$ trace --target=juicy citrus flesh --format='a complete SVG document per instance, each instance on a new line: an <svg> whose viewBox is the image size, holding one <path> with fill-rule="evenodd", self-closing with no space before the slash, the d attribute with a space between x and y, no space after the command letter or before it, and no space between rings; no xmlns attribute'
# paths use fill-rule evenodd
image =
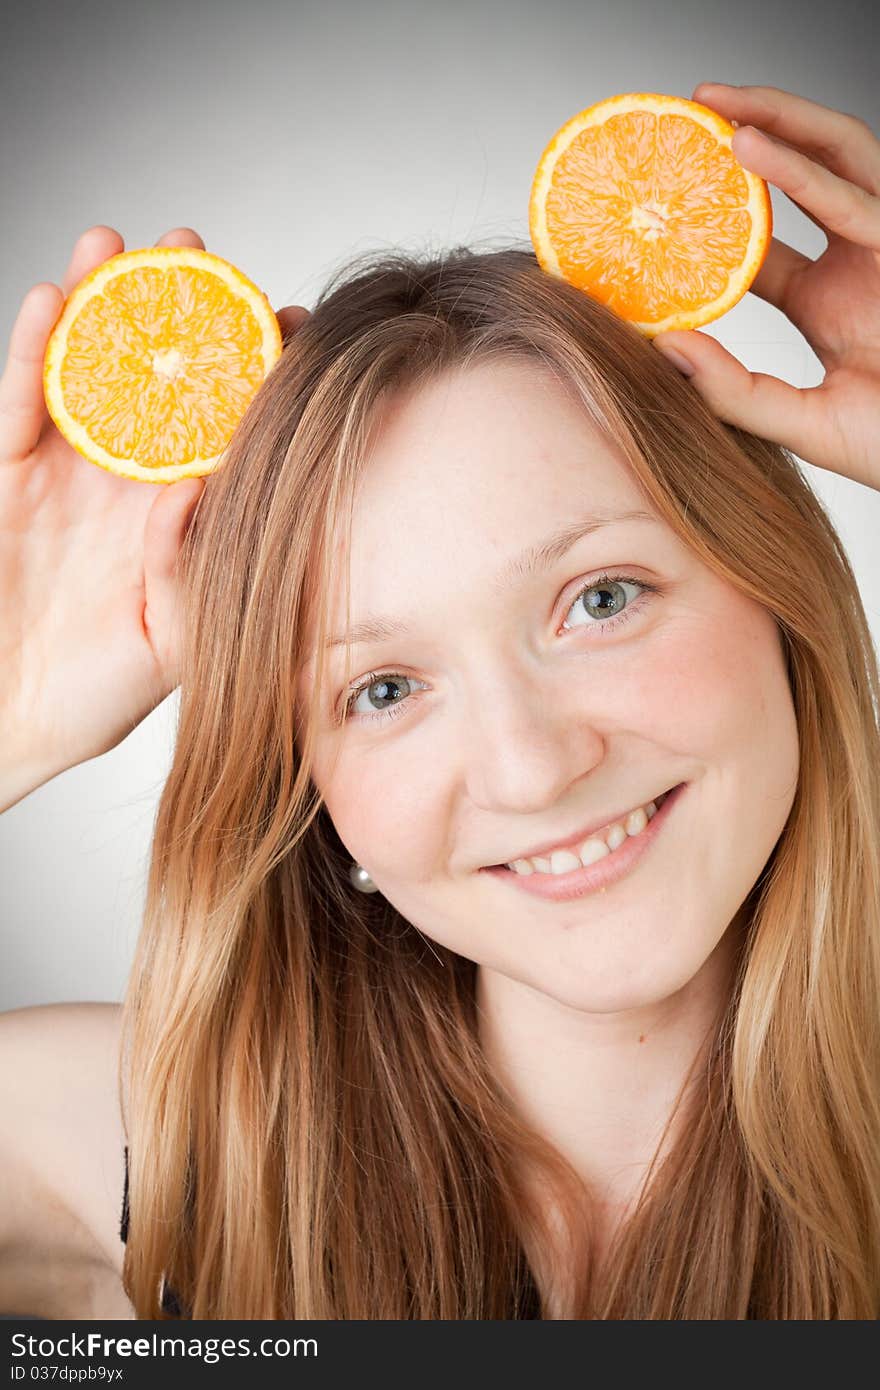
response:
<svg viewBox="0 0 880 1390"><path fill-rule="evenodd" d="M695 327L720 316L742 297L756 276L771 244L772 210L766 182L740 165L730 147L735 128L708 108L682 98L646 93L631 93L607 99L573 117L555 135L542 156L532 186L529 217L532 242L541 266L603 302L648 336L666 330Z"/></svg>
<svg viewBox="0 0 880 1390"><path fill-rule="evenodd" d="M47 408L62 434L85 459L121 476L159 483L211 473L218 465L239 421L283 350L279 322L266 296L229 261L194 248L158 247L119 253L84 278L68 298L48 344L43 371Z"/></svg>

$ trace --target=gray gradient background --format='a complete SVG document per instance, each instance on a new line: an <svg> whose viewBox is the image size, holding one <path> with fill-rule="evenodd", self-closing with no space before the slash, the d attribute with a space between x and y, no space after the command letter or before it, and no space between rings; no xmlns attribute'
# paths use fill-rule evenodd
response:
<svg viewBox="0 0 880 1390"><path fill-rule="evenodd" d="M699 80L776 85L862 117L880 134L877 25L869 4L690 0L470 0L301 3L297 0L53 3L4 17L0 72L0 225L4 255L0 281L0 324L4 345L23 294L38 280L60 280L76 236L98 221L118 228L130 248L149 244L171 226L193 225L211 249L240 265L274 301L311 304L328 275L352 254L385 246L430 251L455 243L528 244L527 201L535 165L549 137L570 115L604 96L635 89L689 95ZM44 1001L121 999L140 922L154 813L170 762L177 695L171 696L113 752L65 773L0 816L0 1009ZM750 295L708 329L753 369L771 371L799 387L821 381L821 365L782 314ZM880 495L811 466L809 477L840 528L876 637L880 634ZM783 195L773 190L776 235L808 254L820 253L825 238Z"/></svg>

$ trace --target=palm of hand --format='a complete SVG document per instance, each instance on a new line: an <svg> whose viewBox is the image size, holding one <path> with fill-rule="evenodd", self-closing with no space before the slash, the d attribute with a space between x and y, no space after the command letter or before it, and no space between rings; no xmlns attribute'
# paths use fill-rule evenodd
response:
<svg viewBox="0 0 880 1390"><path fill-rule="evenodd" d="M0 587L10 600L0 636L4 671L4 701L0 714L4 737L35 762L46 757L54 770L108 750L176 685L169 598L170 581L161 573L152 586L155 602L149 604L144 561L144 530L158 491L108 473L81 459L52 425L46 425L34 450L26 459L0 468L0 511L7 542L0 547Z"/></svg>
<svg viewBox="0 0 880 1390"><path fill-rule="evenodd" d="M806 337L826 371L820 387L826 408L815 441L823 456L839 460L836 472L880 487L880 462L877 445L880 428L880 257L871 251L833 237L822 256L804 272L792 294L789 316Z"/></svg>
<svg viewBox="0 0 880 1390"><path fill-rule="evenodd" d="M832 234L825 250L818 259L793 276L787 293L780 307L808 340L826 371L826 381L840 369L855 368L874 359L876 371L880 372L876 359L880 351L880 255L867 248L855 245Z"/></svg>
<svg viewBox="0 0 880 1390"><path fill-rule="evenodd" d="M46 422L35 450L25 459L0 471L4 523L30 552L26 558L14 550L7 553L10 564L20 563L20 580L4 590L16 594L22 620L37 622L41 613L55 613L59 620L75 608L84 616L101 614L101 624L122 620L133 635L149 638L149 626L134 617L134 606L145 602L143 530L156 496L155 490L108 473L87 462L71 447L51 422Z"/></svg>

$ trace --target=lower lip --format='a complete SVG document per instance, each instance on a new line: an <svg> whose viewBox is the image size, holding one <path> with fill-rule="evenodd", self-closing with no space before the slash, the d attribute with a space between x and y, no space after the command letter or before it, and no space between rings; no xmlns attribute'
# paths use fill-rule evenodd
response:
<svg viewBox="0 0 880 1390"><path fill-rule="evenodd" d="M481 871L506 881L523 891L534 896L555 901L567 901L607 888L627 874L653 844L689 784L683 782L669 792L662 805L640 833L629 837L616 849L593 864L558 875L536 871L530 874L519 874L503 865L486 868Z"/></svg>

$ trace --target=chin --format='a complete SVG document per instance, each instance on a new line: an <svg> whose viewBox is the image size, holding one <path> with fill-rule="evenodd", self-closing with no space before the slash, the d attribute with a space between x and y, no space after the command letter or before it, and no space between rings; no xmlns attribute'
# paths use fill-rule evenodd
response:
<svg viewBox="0 0 880 1390"><path fill-rule="evenodd" d="M544 987L541 992L562 1006L580 1013L593 1014L614 1014L642 1009L659 1003L669 996L665 991L655 989L647 990L633 987L630 983L621 981L604 989L585 982L579 988L570 981Z"/></svg>
<svg viewBox="0 0 880 1390"><path fill-rule="evenodd" d="M657 950L639 949L636 962L629 953L603 952L600 959L595 952L584 951L580 960L573 960L571 951L558 963L560 968L553 974L542 972L537 975L520 973L516 976L533 989L563 1006L583 1013L608 1014L648 1008L669 999L687 986L700 970L709 951L702 956L684 952L674 961L669 958L670 933L658 929L656 934ZM665 952L661 942L667 942Z"/></svg>

